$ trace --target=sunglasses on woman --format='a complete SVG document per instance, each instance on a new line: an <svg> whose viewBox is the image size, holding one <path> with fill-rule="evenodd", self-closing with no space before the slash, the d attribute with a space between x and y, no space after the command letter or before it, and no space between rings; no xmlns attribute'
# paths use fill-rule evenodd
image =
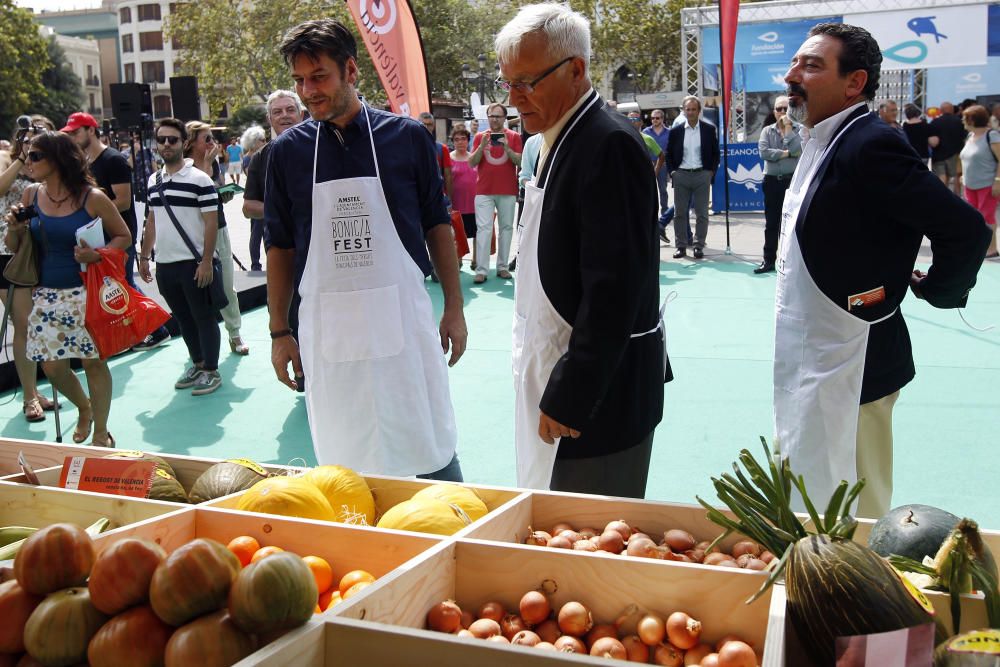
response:
<svg viewBox="0 0 1000 667"><path fill-rule="evenodd" d="M156 136L156 142L161 145L165 144L168 145L174 145L180 142L180 137L174 136Z"/></svg>
<svg viewBox="0 0 1000 667"><path fill-rule="evenodd" d="M28 159L32 162L40 162L46 159L46 155L38 151L29 151L27 154Z"/></svg>

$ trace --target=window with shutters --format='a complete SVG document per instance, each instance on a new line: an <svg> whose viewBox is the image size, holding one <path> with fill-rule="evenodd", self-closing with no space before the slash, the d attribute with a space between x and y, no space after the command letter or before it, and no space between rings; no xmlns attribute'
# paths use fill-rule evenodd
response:
<svg viewBox="0 0 1000 667"><path fill-rule="evenodd" d="M135 64L131 63L126 63L124 66L124 75L125 83L135 83L135 75L136 73Z"/></svg>
<svg viewBox="0 0 1000 667"><path fill-rule="evenodd" d="M140 51L163 50L163 36L161 31L152 31L150 32L141 32L139 35L140 47Z"/></svg>
<svg viewBox="0 0 1000 667"><path fill-rule="evenodd" d="M157 21L161 20L161 12L159 4L144 4L137 7L139 21Z"/></svg>
<svg viewBox="0 0 1000 667"><path fill-rule="evenodd" d="M124 7L120 9L120 24L126 24L131 22L131 7Z"/></svg>
<svg viewBox="0 0 1000 667"><path fill-rule="evenodd" d="M165 69L163 61L142 62L142 78L144 83L165 83Z"/></svg>
<svg viewBox="0 0 1000 667"><path fill-rule="evenodd" d="M125 53L130 53L134 51L133 34L125 34L121 36L122 52Z"/></svg>

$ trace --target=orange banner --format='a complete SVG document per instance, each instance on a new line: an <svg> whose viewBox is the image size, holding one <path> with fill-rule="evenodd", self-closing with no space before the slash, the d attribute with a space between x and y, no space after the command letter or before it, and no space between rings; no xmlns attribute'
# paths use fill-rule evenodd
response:
<svg viewBox="0 0 1000 667"><path fill-rule="evenodd" d="M378 74L393 112L413 117L430 110L429 88L422 43L418 27L408 0L346 0L347 4Z"/></svg>

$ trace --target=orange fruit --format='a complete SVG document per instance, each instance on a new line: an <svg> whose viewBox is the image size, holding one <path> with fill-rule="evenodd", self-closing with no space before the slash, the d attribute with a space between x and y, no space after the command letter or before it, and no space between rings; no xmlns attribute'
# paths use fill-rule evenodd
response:
<svg viewBox="0 0 1000 667"><path fill-rule="evenodd" d="M251 559L251 563L255 563L264 558L271 555L285 551L281 548L276 546L267 546L259 549L254 553Z"/></svg>
<svg viewBox="0 0 1000 667"><path fill-rule="evenodd" d="M318 592L322 593L330 589L333 583L333 572L331 566L325 559L315 556L307 556L302 559L311 570L317 585Z"/></svg>
<svg viewBox="0 0 1000 667"><path fill-rule="evenodd" d="M342 600L346 600L352 597L373 583L369 581L359 581L359 582L350 587L342 596Z"/></svg>
<svg viewBox="0 0 1000 667"><path fill-rule="evenodd" d="M254 537L243 535L232 539L226 547L237 556L242 566L244 567L250 563L253 556L260 548L258 541Z"/></svg>
<svg viewBox="0 0 1000 667"><path fill-rule="evenodd" d="M347 599L347 591L357 584L362 582L371 583L375 581L375 577L367 571L361 570L353 570L343 576L339 583L338 589L343 599Z"/></svg>
<svg viewBox="0 0 1000 667"><path fill-rule="evenodd" d="M323 609L322 611L321 605L317 604L314 609L314 615L322 613Z"/></svg>
<svg viewBox="0 0 1000 667"><path fill-rule="evenodd" d="M332 606L342 601L339 591L331 587L331 588L318 596L318 603L321 609L325 611Z"/></svg>

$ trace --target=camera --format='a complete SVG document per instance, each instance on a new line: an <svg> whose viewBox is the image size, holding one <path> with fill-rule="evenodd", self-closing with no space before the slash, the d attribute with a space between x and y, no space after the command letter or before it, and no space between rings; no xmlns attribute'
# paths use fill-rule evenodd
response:
<svg viewBox="0 0 1000 667"><path fill-rule="evenodd" d="M504 137L504 133L490 133L490 143L495 146L501 144L500 140Z"/></svg>
<svg viewBox="0 0 1000 667"><path fill-rule="evenodd" d="M19 210L15 211L14 216L16 221L21 222L25 222L37 216L38 214L34 205L29 205Z"/></svg>

